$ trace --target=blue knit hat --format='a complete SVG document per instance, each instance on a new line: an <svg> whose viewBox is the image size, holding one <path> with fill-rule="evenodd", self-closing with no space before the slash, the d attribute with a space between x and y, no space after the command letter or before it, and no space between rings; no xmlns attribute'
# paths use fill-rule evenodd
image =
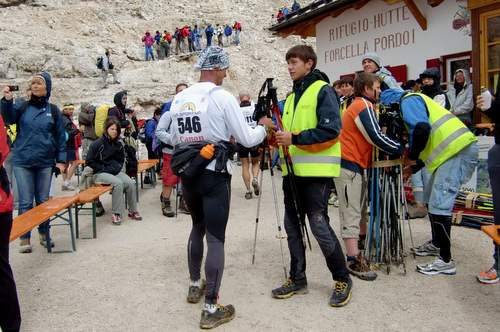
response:
<svg viewBox="0 0 500 332"><path fill-rule="evenodd" d="M227 54L221 47L215 46L211 46L206 48L202 51L196 64L194 69L201 70L221 70L226 69L230 66L229 58Z"/></svg>

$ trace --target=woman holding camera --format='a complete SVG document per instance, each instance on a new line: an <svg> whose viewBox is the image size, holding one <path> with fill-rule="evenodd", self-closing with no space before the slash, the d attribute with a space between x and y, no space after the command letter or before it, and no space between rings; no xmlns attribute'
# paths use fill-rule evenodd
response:
<svg viewBox="0 0 500 332"><path fill-rule="evenodd" d="M124 209L124 203L123 192L125 192L129 210L128 217L134 220L143 220L137 211L136 192L135 182L124 172L125 154L124 144L119 138L121 129L119 121L114 117L109 117L105 123L105 131L103 136L91 144L87 154L86 163L89 167L93 169L95 183L103 183L112 185L113 189L112 194L112 223L115 225L121 225L121 214Z"/></svg>
<svg viewBox="0 0 500 332"><path fill-rule="evenodd" d="M19 192L19 215L33 208L33 199L38 205L48 200L53 167L56 166L63 173L65 168L66 152L66 136L61 112L56 105L49 103L51 93L52 83L50 73L43 72L33 76L31 83L31 94L28 100L14 103L12 93L9 87L3 88L3 97L0 105L1 113L6 125L17 124L17 135L13 145L13 155L12 159L14 174L16 178ZM31 234L28 232L21 237L20 253L32 253L32 248L30 241ZM48 221L38 227L41 245L47 248ZM54 246L53 241L49 245Z"/></svg>

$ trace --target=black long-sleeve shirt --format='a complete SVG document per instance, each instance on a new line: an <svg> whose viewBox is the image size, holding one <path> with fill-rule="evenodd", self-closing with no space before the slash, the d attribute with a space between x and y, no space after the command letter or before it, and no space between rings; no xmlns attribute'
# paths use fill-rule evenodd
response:
<svg viewBox="0 0 500 332"><path fill-rule="evenodd" d="M496 144L500 144L500 127L499 129L500 123L500 95L497 94L497 99L493 100L490 108L484 112L492 121L495 125L495 127L493 133L495 138L495 142Z"/></svg>

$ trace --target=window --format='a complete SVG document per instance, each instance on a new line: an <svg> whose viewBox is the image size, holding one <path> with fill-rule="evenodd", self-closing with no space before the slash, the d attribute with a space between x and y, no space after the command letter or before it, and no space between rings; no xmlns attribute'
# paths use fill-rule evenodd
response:
<svg viewBox="0 0 500 332"><path fill-rule="evenodd" d="M500 9L499 9L481 14L479 18L480 30L481 69L481 86L487 87L490 91L494 92L499 80L500 70Z"/></svg>

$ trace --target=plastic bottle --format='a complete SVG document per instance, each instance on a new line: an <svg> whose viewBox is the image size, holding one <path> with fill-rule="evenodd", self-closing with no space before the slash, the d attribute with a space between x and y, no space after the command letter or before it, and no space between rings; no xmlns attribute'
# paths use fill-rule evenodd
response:
<svg viewBox="0 0 500 332"><path fill-rule="evenodd" d="M481 108L483 111L488 109L491 107L492 97L492 96L489 90L483 86L482 88L481 86L481 96L483 100L483 105Z"/></svg>

